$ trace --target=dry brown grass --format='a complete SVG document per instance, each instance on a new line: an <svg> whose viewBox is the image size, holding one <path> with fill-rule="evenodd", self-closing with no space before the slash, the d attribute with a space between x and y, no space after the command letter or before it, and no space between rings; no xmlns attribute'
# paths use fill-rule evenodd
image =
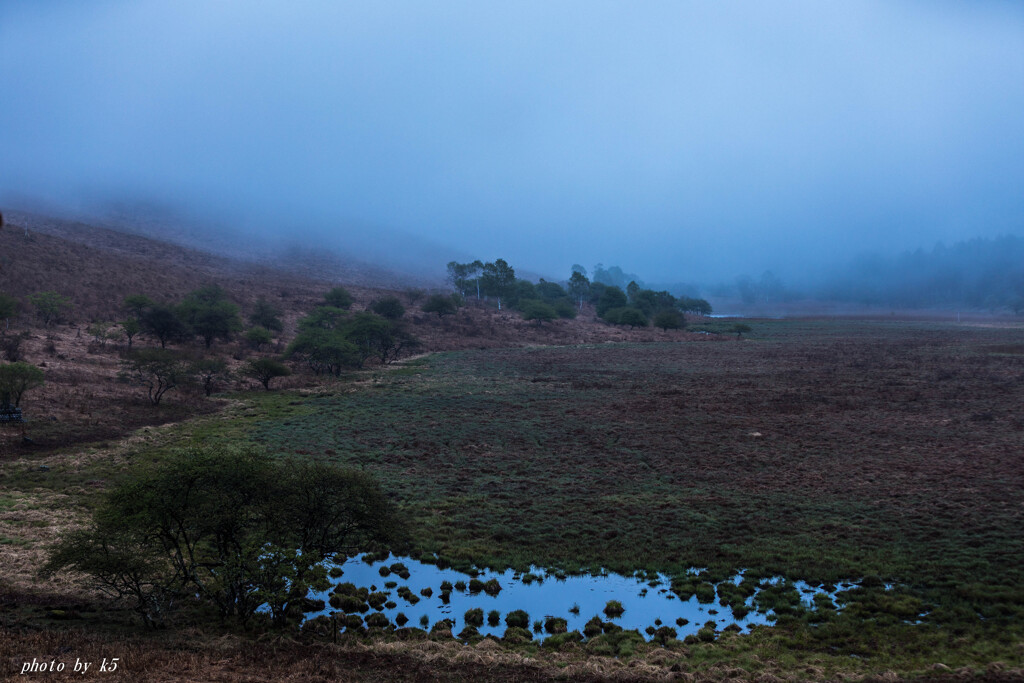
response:
<svg viewBox="0 0 1024 683"><path fill-rule="evenodd" d="M35 441L33 453L118 438L141 427L177 421L222 407L222 403L205 399L197 387L173 389L158 409L149 405L144 389L117 381L120 357L127 345L124 339L99 342L87 331L91 322L114 323L127 315L119 306L127 294L145 294L158 301L177 301L199 286L219 284L246 314L261 296L282 310L285 328L274 345L258 354L239 342L219 342L208 352L195 342L174 345L175 349L194 356L213 355L226 359L234 371L253 356L282 354L295 332L298 319L314 308L332 283L318 272L315 276L239 262L147 238L76 223L14 213L10 217L11 225L30 224L29 235L16 228L0 232L0 291L22 299L22 311L8 334L29 334L22 346L23 359L44 369L47 384L26 394L24 408L29 422L27 435ZM585 308L576 320L558 320L540 325L520 319L517 313L497 310L492 304L471 299L457 314L442 318L420 311L405 293L389 291L381 280L364 276L355 284L345 281L356 302L352 310L364 309L383 295L396 294L408 304L404 323L428 351L612 342L721 339L683 332L613 327L598 321L591 306ZM30 294L48 289L70 297L74 305L65 322L46 330L39 325L26 299ZM0 461L28 454L16 429L0 430ZM298 366L293 376L274 380L274 389L304 389L320 381ZM234 391L257 388L253 380L242 378L221 386L221 390ZM140 335L135 344L148 347L156 343Z"/></svg>
<svg viewBox="0 0 1024 683"><path fill-rule="evenodd" d="M72 495L42 490L25 492L21 491L0 490L0 566L4 567L2 584L14 590L33 590L39 586L38 570L45 561L47 549L63 532L81 525L84 521L84 515L75 507ZM78 591L74 581L68 576L58 576L48 580L46 589L70 593Z"/></svg>
<svg viewBox="0 0 1024 683"><path fill-rule="evenodd" d="M65 671L34 675L52 681L86 680L147 681L162 683L197 681L268 683L279 681L498 681L686 681L696 683L716 681L757 681L763 683L787 681L904 681L896 672L886 671L865 675L828 675L820 666L786 672L772 668L754 672L726 664L698 671L691 669L684 658L669 666L670 657L664 650L625 661L573 653L539 651L534 654L510 652L488 639L474 646L452 642L416 641L412 642L348 641L337 644L302 641L279 637L256 640L234 635L211 636L203 631L183 630L170 634L106 635L74 628L39 631L0 627L0 675L18 679L25 662L65 663ZM938 682L969 681L1021 681L1024 671L994 665L983 671L930 669L927 680ZM118 672L102 674L96 671L105 658L108 663L115 657L119 660ZM76 662L91 662L88 676L73 671Z"/></svg>
<svg viewBox="0 0 1024 683"><path fill-rule="evenodd" d="M76 629L36 631L5 629L0 640L0 675L18 676L26 661L65 663L65 672L44 674L47 681L83 680L82 674L71 671L77 661L92 661L91 673L105 660L120 659L119 671L112 674L95 674L107 680L169 682L186 681L212 681L262 683L281 681L521 681L562 679L581 680L665 680L664 672L657 678L636 675L607 677L596 666L567 668L548 657L530 657L454 643L348 643L344 644L304 643L282 637L255 642L244 637L222 636L211 640L205 632L183 632L160 636L105 636ZM632 672L647 674L647 669Z"/></svg>

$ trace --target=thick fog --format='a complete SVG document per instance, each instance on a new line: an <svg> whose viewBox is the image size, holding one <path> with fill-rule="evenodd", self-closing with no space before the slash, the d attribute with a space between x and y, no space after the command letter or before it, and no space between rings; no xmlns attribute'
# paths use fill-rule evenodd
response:
<svg viewBox="0 0 1024 683"><path fill-rule="evenodd" d="M652 282L722 282L769 269L788 283L802 283L867 250L886 255L974 238L1024 232L1024 5L1012 2L642 2L263 2L110 0L83 2L0 2L0 208L34 205L81 212L137 202L168 207L244 235L306 239L315 245L420 261L441 271L446 260L504 258L519 270L564 279L572 264L615 264Z"/></svg>

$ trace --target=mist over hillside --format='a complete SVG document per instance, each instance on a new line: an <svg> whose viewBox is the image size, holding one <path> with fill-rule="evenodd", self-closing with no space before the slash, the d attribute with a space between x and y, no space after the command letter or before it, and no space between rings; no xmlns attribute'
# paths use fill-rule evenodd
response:
<svg viewBox="0 0 1024 683"><path fill-rule="evenodd" d="M31 208L17 199L34 196L78 220L110 218L122 227L159 230L205 249L278 253L297 247L380 265L399 274L442 275L445 262L499 258L545 279L568 278L571 264L619 266L651 283L729 283L769 271L798 292L865 251L886 256L933 245L1022 233L1024 150L1024 11L1018 3L741 3L741 7L704 3L652 2L637 6L581 2L515 4L454 2L369 5L312 0L295 5L114 0L102 3L0 3L0 149L0 207ZM170 222L152 222L141 204L174 214Z"/></svg>
<svg viewBox="0 0 1024 683"><path fill-rule="evenodd" d="M135 202L118 202L88 209L64 210L44 203L27 201L30 210L4 210L3 215L12 228L38 231L88 243L95 241L100 234L111 235L103 241L105 247L116 247L117 235L145 237L244 263L282 269L325 281L340 281L359 286L383 286L397 288L410 286L427 287L443 286L443 253L425 246L418 250L401 250L408 258L401 258L398 250L388 256L381 253L387 244L397 241L395 237L382 232L375 235L380 242L377 246L358 245L336 246L341 240L325 243L306 234L284 231L276 235L248 234L244 226L210 217L190 215L169 205Z"/></svg>

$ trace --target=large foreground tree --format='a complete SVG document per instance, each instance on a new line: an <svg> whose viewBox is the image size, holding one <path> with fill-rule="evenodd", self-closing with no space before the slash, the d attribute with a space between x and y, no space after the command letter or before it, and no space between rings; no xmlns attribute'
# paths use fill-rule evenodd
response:
<svg viewBox="0 0 1024 683"><path fill-rule="evenodd" d="M111 491L96 512L89 527L65 535L49 558L47 573L70 568L88 575L94 585L113 597L128 601L149 626L161 625L181 604L198 601L212 605L224 616L248 622L265 603L274 621L281 625L302 614L299 608L311 588L324 589L328 587L324 559L402 540L402 529L393 505L369 474L319 462L276 459L255 449L205 448L179 450L154 469L144 471Z"/></svg>

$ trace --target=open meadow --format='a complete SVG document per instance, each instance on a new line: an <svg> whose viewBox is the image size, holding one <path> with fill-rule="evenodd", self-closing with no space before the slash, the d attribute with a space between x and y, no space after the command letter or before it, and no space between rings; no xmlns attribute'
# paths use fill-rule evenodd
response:
<svg viewBox="0 0 1024 683"><path fill-rule="evenodd" d="M410 526L410 555L444 566L586 571L663 572L673 576L672 590L684 599L741 569L750 577L781 576L831 588L849 580L853 586L813 610L779 592L757 605L774 611L776 625L705 641L642 647L638 655L660 650L659 666L715 676L731 665L752 676L767 672L811 678L896 672L969 673L1012 678L1024 664L1024 461L1024 332L1019 327L893 321L791 320L755 322L752 336L688 341L468 350L432 354L294 391L236 393L221 413L147 431L107 447L29 454L1 463L0 518L9 556L37 563L48 536L12 522L31 500L44 510L37 526L86 511L99 491L125 475L129 466L163 458L168 448L190 442L259 445L271 453L332 461L375 474ZM29 565L16 589L34 594L47 606L76 591L71 582L33 586ZM544 658L537 642L508 648ZM722 606L749 597L718 590ZM100 615L78 617L103 632ZM588 642L572 651L586 660Z"/></svg>

